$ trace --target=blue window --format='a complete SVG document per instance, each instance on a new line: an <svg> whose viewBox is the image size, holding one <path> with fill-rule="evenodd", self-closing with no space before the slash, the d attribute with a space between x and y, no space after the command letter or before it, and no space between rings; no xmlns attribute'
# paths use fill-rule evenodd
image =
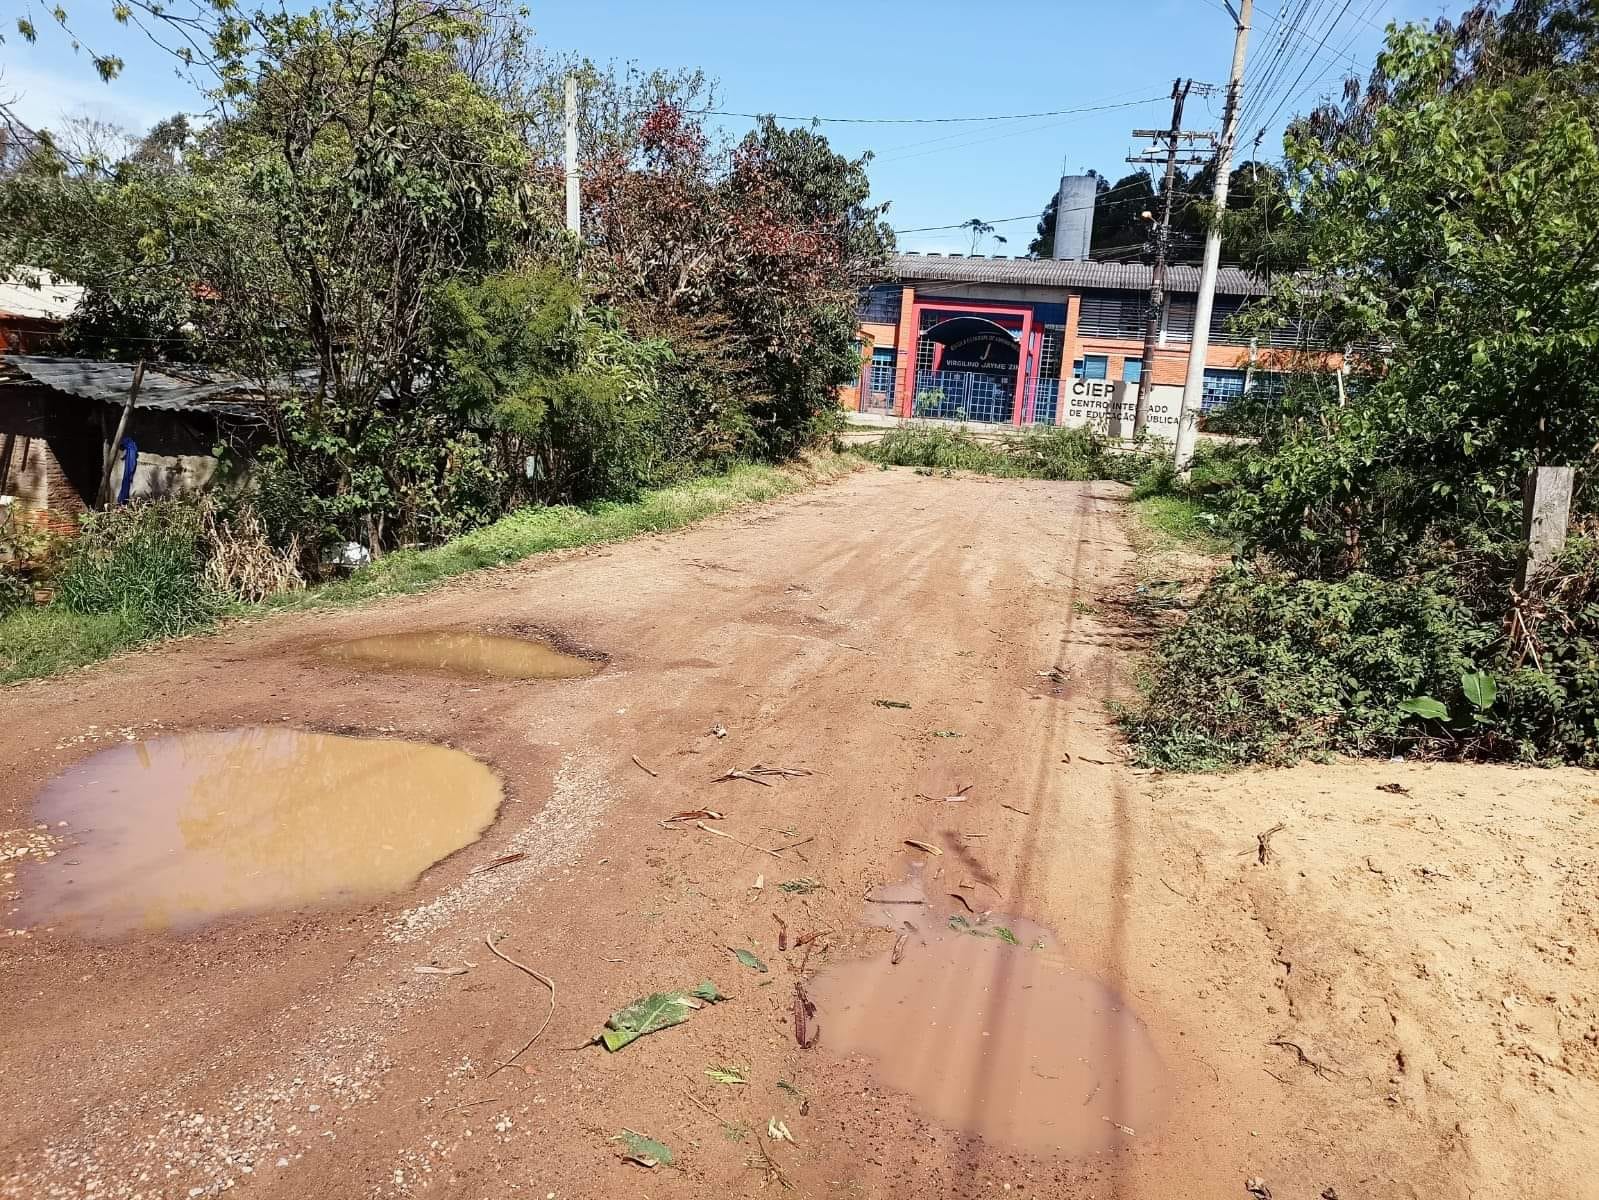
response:
<svg viewBox="0 0 1599 1200"><path fill-rule="evenodd" d="M1142 363L1141 359L1126 358L1123 364L1123 380L1128 383L1140 383L1142 375Z"/></svg>
<svg viewBox="0 0 1599 1200"><path fill-rule="evenodd" d="M1232 400L1242 396L1245 390L1245 371L1208 368L1204 372L1202 388L1202 411L1207 412L1223 407Z"/></svg>
<svg viewBox="0 0 1599 1200"><path fill-rule="evenodd" d="M1102 355L1087 355L1082 359L1076 360L1073 365L1073 376L1078 379L1097 380L1106 380L1108 376L1108 356Z"/></svg>

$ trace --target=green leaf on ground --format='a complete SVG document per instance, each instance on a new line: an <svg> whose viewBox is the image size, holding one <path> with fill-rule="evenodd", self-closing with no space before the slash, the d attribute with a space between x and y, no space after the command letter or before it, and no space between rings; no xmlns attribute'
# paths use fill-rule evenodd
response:
<svg viewBox="0 0 1599 1200"><path fill-rule="evenodd" d="M704 1074L715 1082L732 1085L748 1084L747 1069L743 1068L722 1066L713 1066L705 1069Z"/></svg>
<svg viewBox="0 0 1599 1200"><path fill-rule="evenodd" d="M779 1079L774 1086L795 1098L803 1101L806 1098L797 1086L788 1081Z"/></svg>
<svg viewBox="0 0 1599 1200"><path fill-rule="evenodd" d="M780 890L790 894L809 894L822 889L824 885L819 881L807 877L784 882L778 885Z"/></svg>
<svg viewBox="0 0 1599 1200"><path fill-rule="evenodd" d="M951 729L944 730L935 730L931 732L931 736L937 738L957 738L963 736L958 732Z"/></svg>
<svg viewBox="0 0 1599 1200"><path fill-rule="evenodd" d="M767 965L751 952L745 949L729 947L741 965L765 974L768 970Z"/></svg>
<svg viewBox="0 0 1599 1200"><path fill-rule="evenodd" d="M1443 720L1448 718L1448 709L1444 704L1430 696L1418 696L1399 702L1397 706L1401 711L1423 718Z"/></svg>
<svg viewBox="0 0 1599 1200"><path fill-rule="evenodd" d="M1020 945L1019 940L1013 932L1008 927L998 926L994 928L994 935L1009 944L1014 945Z"/></svg>
<svg viewBox="0 0 1599 1200"><path fill-rule="evenodd" d="M1494 677L1484 671L1462 673L1461 684L1464 695L1470 704L1479 711L1489 709L1496 699L1497 689Z"/></svg>
<svg viewBox="0 0 1599 1200"><path fill-rule="evenodd" d="M651 994L612 1014L598 1037L608 1051L615 1052L641 1037L686 1021L693 1012L706 1004L725 999L710 981L705 981L692 991L676 991Z"/></svg>
<svg viewBox="0 0 1599 1200"><path fill-rule="evenodd" d="M874 699L873 703L877 706L889 709L898 709L909 710L912 704L901 700L885 699Z"/></svg>
<svg viewBox="0 0 1599 1200"><path fill-rule="evenodd" d="M619 1135L612 1140L622 1142L625 1149L624 1158L649 1168L659 1165L671 1165L674 1160L673 1152L665 1144L630 1129L623 1129Z"/></svg>

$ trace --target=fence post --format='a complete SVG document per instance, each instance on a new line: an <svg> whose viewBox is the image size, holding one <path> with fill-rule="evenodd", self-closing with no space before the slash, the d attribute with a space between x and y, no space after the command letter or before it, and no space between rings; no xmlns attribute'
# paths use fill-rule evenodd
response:
<svg viewBox="0 0 1599 1200"><path fill-rule="evenodd" d="M1561 552L1566 539L1574 476L1573 467L1537 467L1528 472L1523 485L1523 536L1526 548L1518 585L1523 588Z"/></svg>

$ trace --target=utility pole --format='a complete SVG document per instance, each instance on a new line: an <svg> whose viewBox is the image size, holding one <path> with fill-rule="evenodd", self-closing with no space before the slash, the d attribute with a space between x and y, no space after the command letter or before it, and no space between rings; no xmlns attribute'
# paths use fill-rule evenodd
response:
<svg viewBox="0 0 1599 1200"><path fill-rule="evenodd" d="M1236 23L1235 43L1223 118L1223 128L1217 152L1212 222L1207 234L1196 305L1194 326L1177 430L1174 465L1179 474L1186 474L1192 462L1197 435L1197 424L1202 405L1202 392L1221 242L1220 220L1226 205L1232 157L1240 116L1241 87L1252 9L1252 0L1240 0L1236 13L1228 0L1223 1Z"/></svg>
<svg viewBox="0 0 1599 1200"><path fill-rule="evenodd" d="M1144 436L1147 424L1148 400L1153 382L1155 353L1165 300L1164 285L1176 175L1180 144L1185 140L1192 146L1197 139L1214 139L1212 134L1182 130L1182 113L1193 80L1174 80L1171 126L1166 130L1135 130L1133 136L1164 140L1166 144L1160 218L1153 231L1154 254L1140 376L1137 393L1134 424L1134 438ZM1161 161L1153 150L1145 154L1127 158L1129 163L1151 163ZM1191 156L1183 160L1187 164L1199 163L1203 160Z"/></svg>
<svg viewBox="0 0 1599 1200"><path fill-rule="evenodd" d="M578 143L578 109L577 78L569 74L565 80L565 180L566 228L576 237L580 236L580 185Z"/></svg>

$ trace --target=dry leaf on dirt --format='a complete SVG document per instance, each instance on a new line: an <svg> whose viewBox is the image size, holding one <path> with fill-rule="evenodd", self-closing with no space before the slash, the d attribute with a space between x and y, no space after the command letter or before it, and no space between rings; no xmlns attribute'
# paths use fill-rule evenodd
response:
<svg viewBox="0 0 1599 1200"><path fill-rule="evenodd" d="M774 1117L769 1118L768 1135L774 1141L787 1141L792 1144L797 1144L791 1133L784 1122Z"/></svg>
<svg viewBox="0 0 1599 1200"><path fill-rule="evenodd" d="M705 1069L704 1074L715 1082L731 1085L742 1085L748 1083L746 1068L740 1068L721 1066L714 1066Z"/></svg>
<svg viewBox="0 0 1599 1200"><path fill-rule="evenodd" d="M802 1048L809 1048L815 1044L820 1032L819 1026L812 1027L811 1018L815 1016L816 1008L806 994L802 983L796 982L793 1004L793 1019L796 1042Z"/></svg>
<svg viewBox="0 0 1599 1200"><path fill-rule="evenodd" d="M943 851L939 848L921 840L904 838L904 844L936 856L942 855Z"/></svg>
<svg viewBox="0 0 1599 1200"><path fill-rule="evenodd" d="M910 710L911 706L909 702L899 700L887 699L874 699L873 704L882 708Z"/></svg>
<svg viewBox="0 0 1599 1200"><path fill-rule="evenodd" d="M721 820L723 815L715 811L706 809L683 810L660 822L664 828L680 822L704 820Z"/></svg>
<svg viewBox="0 0 1599 1200"><path fill-rule="evenodd" d="M442 968L429 965L419 965L412 968L414 973L426 975L456 976L466 974L470 967L463 965Z"/></svg>

